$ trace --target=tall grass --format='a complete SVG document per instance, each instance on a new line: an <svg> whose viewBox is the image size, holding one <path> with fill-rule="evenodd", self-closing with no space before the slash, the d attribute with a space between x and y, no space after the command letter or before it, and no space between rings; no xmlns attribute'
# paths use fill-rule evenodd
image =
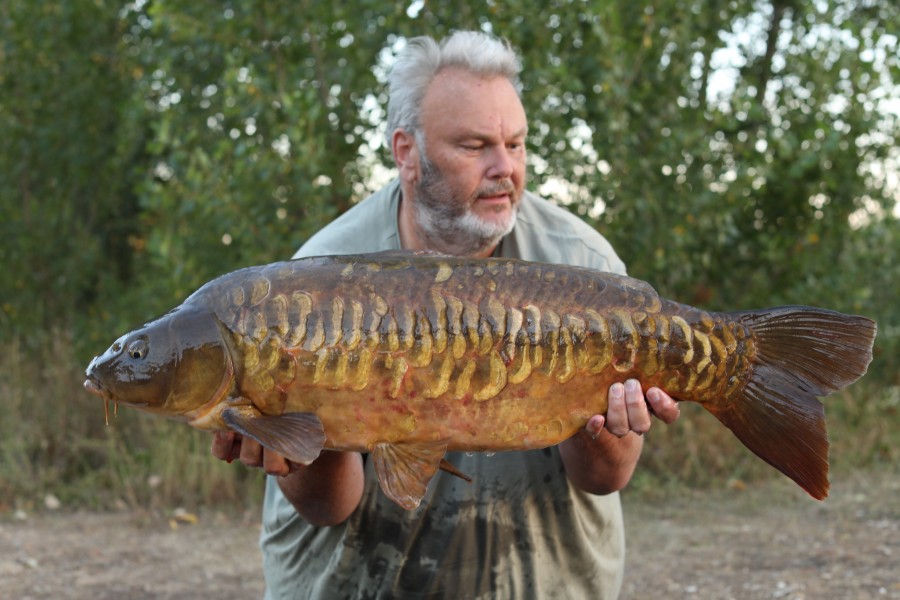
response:
<svg viewBox="0 0 900 600"><path fill-rule="evenodd" d="M21 343L7 343L0 361L0 509L39 507L48 493L56 496L68 507L106 508L123 506L159 509L202 506L241 510L258 507L262 491L262 474L238 464L229 465L210 457L210 436L185 425L122 407L106 427L102 402L82 389L84 365L72 352L72 338L66 331L57 331L26 349ZM699 488L738 486L781 475L744 448L724 426L698 406L685 402L679 422L668 427L657 422L648 435L645 450L632 487L653 494L686 487ZM824 400L832 445L831 460L833 473L862 468L876 468L897 463L900 458L900 433L897 426L900 407L900 387L885 385L870 376L846 390Z"/></svg>
<svg viewBox="0 0 900 600"><path fill-rule="evenodd" d="M0 423L0 509L36 507L51 493L65 506L99 508L126 506L154 509L181 506L213 505L241 510L258 504L261 497L262 475L239 464L228 465L210 456L210 435L182 424L146 415L131 409L122 409L105 424L103 402L83 390L84 366L73 356L70 336L65 332L55 332L29 350L13 340L0 357L0 402L3 408Z"/></svg>

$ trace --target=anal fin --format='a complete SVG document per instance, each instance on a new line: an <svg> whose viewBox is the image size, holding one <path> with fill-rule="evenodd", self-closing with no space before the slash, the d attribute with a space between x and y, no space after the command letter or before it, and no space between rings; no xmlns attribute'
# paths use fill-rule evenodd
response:
<svg viewBox="0 0 900 600"><path fill-rule="evenodd" d="M389 498L408 511L417 508L425 494L428 483L441 466L448 443L446 439L434 442L404 443L395 444L387 443L376 444L371 450L375 471L382 490Z"/></svg>
<svg viewBox="0 0 900 600"><path fill-rule="evenodd" d="M230 407L223 411L223 421L233 430L258 442L263 446L282 455L292 462L308 465L318 457L324 447L325 433L321 420L314 413L287 413L280 415L264 415L252 406Z"/></svg>

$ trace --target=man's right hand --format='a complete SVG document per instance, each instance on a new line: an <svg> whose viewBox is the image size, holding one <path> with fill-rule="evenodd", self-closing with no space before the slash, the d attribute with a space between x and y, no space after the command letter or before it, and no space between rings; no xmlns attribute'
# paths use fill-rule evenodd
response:
<svg viewBox="0 0 900 600"><path fill-rule="evenodd" d="M237 459L247 466L254 468L263 468L267 474L277 476L285 476L291 473L293 464L279 454L266 450L256 441L231 431L219 431L214 434L211 450L213 456L230 463Z"/></svg>
<svg viewBox="0 0 900 600"><path fill-rule="evenodd" d="M211 450L214 457L229 462L239 459L247 467L264 469L267 474L275 476L280 489L301 516L315 526L331 526L341 523L349 517L359 504L364 488L364 476L362 456L355 452L323 451L315 461L306 466L290 462L281 455L265 449L257 442L234 432L227 431L214 433Z"/></svg>

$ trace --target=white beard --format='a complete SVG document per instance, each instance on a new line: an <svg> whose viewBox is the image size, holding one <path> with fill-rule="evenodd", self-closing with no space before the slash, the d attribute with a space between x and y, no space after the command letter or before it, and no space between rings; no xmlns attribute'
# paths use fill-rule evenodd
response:
<svg viewBox="0 0 900 600"><path fill-rule="evenodd" d="M416 222L420 235L430 249L457 256L471 256L479 254L497 245L503 237L510 233L514 227L519 206L515 202L502 220L487 220L470 211L468 202L461 202L459 198L453 198L446 185L444 177L426 158L422 162L422 176L415 189L416 196L413 205ZM480 194L491 195L500 192L515 193L512 183L498 185L489 190L480 190Z"/></svg>

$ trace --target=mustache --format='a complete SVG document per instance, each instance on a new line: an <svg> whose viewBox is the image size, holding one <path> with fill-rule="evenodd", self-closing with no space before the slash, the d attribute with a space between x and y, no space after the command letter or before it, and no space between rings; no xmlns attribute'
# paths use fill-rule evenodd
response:
<svg viewBox="0 0 900 600"><path fill-rule="evenodd" d="M495 196L505 194L514 195L516 190L514 184L509 180L502 180L504 181L489 185L478 190L476 197L481 198Z"/></svg>

